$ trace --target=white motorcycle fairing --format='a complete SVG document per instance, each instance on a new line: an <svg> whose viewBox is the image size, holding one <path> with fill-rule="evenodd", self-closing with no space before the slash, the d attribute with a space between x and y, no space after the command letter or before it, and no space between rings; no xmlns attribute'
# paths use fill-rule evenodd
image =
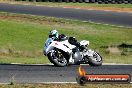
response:
<svg viewBox="0 0 132 88"><path fill-rule="evenodd" d="M45 51L46 55L55 48L59 49L70 54L72 51L72 49L76 47L77 46L71 45L68 41L68 40L57 42L59 41L54 41L50 38L48 38L45 45Z"/></svg>
<svg viewBox="0 0 132 88"><path fill-rule="evenodd" d="M94 52L94 51L90 49L87 51L87 55L92 57Z"/></svg>

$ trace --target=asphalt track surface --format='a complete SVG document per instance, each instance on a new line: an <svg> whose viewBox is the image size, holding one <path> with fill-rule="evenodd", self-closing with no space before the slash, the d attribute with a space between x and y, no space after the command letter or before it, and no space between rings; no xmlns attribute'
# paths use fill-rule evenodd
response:
<svg viewBox="0 0 132 88"><path fill-rule="evenodd" d="M0 83L10 83L12 78L13 77L16 83L38 83L55 82L76 82L76 80L77 70L79 66L77 65L70 66L66 67L55 67L52 65L16 65L10 65L12 64L7 65L1 64L0 67ZM86 73L91 74L128 74L132 75L132 65L105 65L97 67L91 67L87 65L82 67L86 70Z"/></svg>
<svg viewBox="0 0 132 88"><path fill-rule="evenodd" d="M76 9L66 8L54 7L38 6L28 5L24 5L10 4L0 3L0 11L16 13L27 14L29 14L43 16L47 16L61 18L74 19L78 20L94 22L98 23L102 23L116 25L121 26L132 27L132 13L115 12L105 11L89 10L84 10Z"/></svg>
<svg viewBox="0 0 132 88"><path fill-rule="evenodd" d="M20 5L16 5L6 4L0 3L0 11L17 13L28 14L44 16L56 17L60 18L75 19L86 21L90 21L100 23L105 23L123 26L132 27L132 14L130 13L119 13L102 11L88 10L82 10L72 9L47 7L43 6L34 6ZM78 67L78 66L73 65L75 66L61 67L55 67L52 65L6 65L2 64L4 65L0 65L0 83L10 83L10 82L12 78L14 79L16 83L36 83L55 82L76 82L76 75ZM92 74L128 74L132 75L132 65L105 65L98 67L94 67L86 66L84 67L87 73Z"/></svg>

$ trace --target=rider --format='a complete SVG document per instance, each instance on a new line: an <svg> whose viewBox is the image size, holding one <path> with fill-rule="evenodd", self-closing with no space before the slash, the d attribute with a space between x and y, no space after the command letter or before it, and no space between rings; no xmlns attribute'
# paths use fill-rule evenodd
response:
<svg viewBox="0 0 132 88"><path fill-rule="evenodd" d="M68 37L63 34L59 34L57 30L51 30L49 33L49 38L51 38L55 41L62 41L68 39L66 38Z"/></svg>
<svg viewBox="0 0 132 88"><path fill-rule="evenodd" d="M57 30L51 30L49 33L49 38L51 38L55 41L62 41L68 39L68 42L71 44L81 48L80 45L80 43L74 38L76 37L69 37L69 40L68 37L63 34L59 34Z"/></svg>
<svg viewBox="0 0 132 88"><path fill-rule="evenodd" d="M68 39L69 41L68 37L63 34L59 34L57 30L51 30L49 33L49 38L52 38L54 42L55 41L63 41ZM73 60L70 56L69 61L69 63L74 63L74 58Z"/></svg>
<svg viewBox="0 0 132 88"><path fill-rule="evenodd" d="M62 41L67 39L68 37L63 34L59 34L57 30L53 29L55 30L51 30L49 33L49 38L52 38L49 40L47 39L46 41ZM45 49L43 52L45 56L46 54ZM44 48L47 46L46 43Z"/></svg>
<svg viewBox="0 0 132 88"><path fill-rule="evenodd" d="M68 41L69 43L78 47L80 47L79 41L78 43L77 40L74 38L76 37L69 37L69 38L63 34L59 34L57 30L51 30L49 33L49 38L50 38L54 41L63 41L68 39ZM74 63L74 58L73 60L70 56L69 63ZM75 51L75 49L73 49L73 54ZM44 50L44 55L46 55L45 51Z"/></svg>

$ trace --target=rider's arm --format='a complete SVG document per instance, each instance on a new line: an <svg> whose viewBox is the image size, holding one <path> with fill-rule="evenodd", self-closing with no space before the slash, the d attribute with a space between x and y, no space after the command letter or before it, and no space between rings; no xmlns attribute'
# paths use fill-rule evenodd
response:
<svg viewBox="0 0 132 88"><path fill-rule="evenodd" d="M60 34L59 37L59 41L62 41L68 39L68 37L63 34Z"/></svg>

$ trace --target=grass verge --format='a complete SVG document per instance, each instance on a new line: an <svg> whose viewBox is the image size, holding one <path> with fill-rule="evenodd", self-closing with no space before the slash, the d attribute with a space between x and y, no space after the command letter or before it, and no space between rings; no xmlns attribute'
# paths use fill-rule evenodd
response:
<svg viewBox="0 0 132 88"><path fill-rule="evenodd" d="M104 63L121 63L132 64L132 59L131 61L132 56L131 49L130 47L130 52L127 53L129 54L122 54L124 55L120 54L125 52L120 48L116 50L118 52L113 52L114 49L109 49L109 53L106 52L106 50L112 47L108 47L114 45L116 46L123 44L121 43L132 44L132 29L130 28L111 26L110 25L96 24L87 22L83 22L76 20L69 20L56 18L50 17L38 16L28 15L24 15L8 13L0 12L0 59L0 63L17 63L40 64L49 62L47 58L48 57L43 56L42 53L44 41L48 38L48 33L52 28L56 28L60 33L63 33L69 36L74 36L79 40L88 40L90 41L90 45L89 47L96 50L97 51L99 51L102 56L104 60ZM107 46L107 48L103 47Z"/></svg>
<svg viewBox="0 0 132 88"><path fill-rule="evenodd" d="M17 84L13 85L0 85L0 88L107 88L105 87L110 88L132 88L132 84L87 84L83 86L81 86L77 84Z"/></svg>

